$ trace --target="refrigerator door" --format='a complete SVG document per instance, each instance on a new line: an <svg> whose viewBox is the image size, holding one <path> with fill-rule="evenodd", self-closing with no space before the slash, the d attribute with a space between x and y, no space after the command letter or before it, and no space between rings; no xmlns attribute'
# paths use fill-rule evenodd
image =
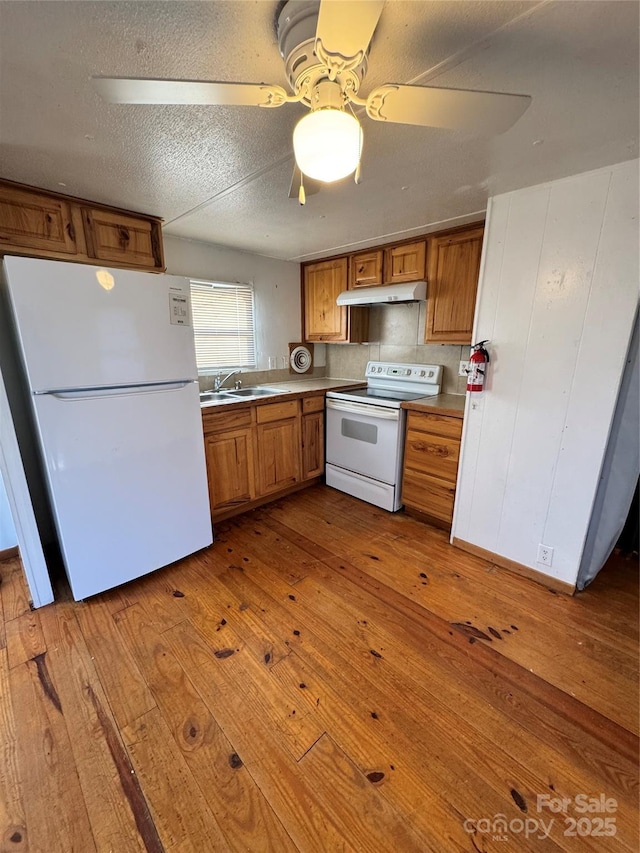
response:
<svg viewBox="0 0 640 853"><path fill-rule="evenodd" d="M197 381L142 389L131 388L104 392L33 395L36 420L47 471L48 486L63 557L74 597L76 601L126 582L179 559L212 543L212 534Z"/></svg>
<svg viewBox="0 0 640 853"><path fill-rule="evenodd" d="M87 265L8 256L4 261L6 282L30 389L36 391L135 384L197 378L191 318L189 281L185 278L126 270L100 268Z"/></svg>

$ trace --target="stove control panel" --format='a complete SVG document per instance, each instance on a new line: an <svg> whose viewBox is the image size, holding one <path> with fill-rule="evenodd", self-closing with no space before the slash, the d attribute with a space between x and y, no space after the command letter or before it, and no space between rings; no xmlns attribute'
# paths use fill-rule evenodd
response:
<svg viewBox="0 0 640 853"><path fill-rule="evenodd" d="M386 390L426 396L437 394L440 392L443 369L442 365L378 362L371 361L367 364L366 375L368 387L378 390Z"/></svg>
<svg viewBox="0 0 640 853"><path fill-rule="evenodd" d="M366 377L395 378L399 380L418 381L438 381L441 370L441 365L418 365L394 364L374 362L369 362L367 366L366 373Z"/></svg>

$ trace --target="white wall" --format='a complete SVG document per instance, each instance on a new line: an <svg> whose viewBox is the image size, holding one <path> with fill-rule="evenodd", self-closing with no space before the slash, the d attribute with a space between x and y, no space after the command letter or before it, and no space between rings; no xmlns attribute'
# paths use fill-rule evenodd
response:
<svg viewBox="0 0 640 853"><path fill-rule="evenodd" d="M473 340L491 339L488 388L479 399L468 399L452 536L572 584L576 580L638 301L638 160L499 196L490 200ZM539 542L555 548L550 568L536 562Z"/></svg>
<svg viewBox="0 0 640 853"><path fill-rule="evenodd" d="M225 247L164 235L164 244L167 273L208 280L254 283L258 359L257 370L265 370L269 368L268 356L289 358L288 342L301 341L300 265L296 263L269 258ZM314 349L314 361L317 366L323 366L325 362L324 346L318 344Z"/></svg>
<svg viewBox="0 0 640 853"><path fill-rule="evenodd" d="M0 551L15 547L17 544L17 538L14 526L11 512L9 506L1 473L0 475Z"/></svg>

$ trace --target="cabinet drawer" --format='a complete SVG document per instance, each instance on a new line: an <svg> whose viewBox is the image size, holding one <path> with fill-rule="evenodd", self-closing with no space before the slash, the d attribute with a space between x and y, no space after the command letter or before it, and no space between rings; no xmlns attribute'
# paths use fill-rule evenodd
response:
<svg viewBox="0 0 640 853"><path fill-rule="evenodd" d="M406 469L411 469L415 471L432 475L455 484L459 459L460 441L430 434L408 428L406 436L404 465Z"/></svg>
<svg viewBox="0 0 640 853"><path fill-rule="evenodd" d="M405 470L403 481L402 500L407 507L421 511L450 524L452 520L455 494L455 486L433 477L411 470Z"/></svg>
<svg viewBox="0 0 640 853"><path fill-rule="evenodd" d="M247 427L251 426L251 410L248 408L231 412L222 412L212 408L207 410L202 410L203 424L204 434L208 434Z"/></svg>
<svg viewBox="0 0 640 853"><path fill-rule="evenodd" d="M433 413L411 412L408 413L407 424L408 429L422 430L422 431L442 436L459 439L461 438L462 428L462 419Z"/></svg>
<svg viewBox="0 0 640 853"><path fill-rule="evenodd" d="M260 405L257 408L257 423L261 424L285 419L297 416L298 412L298 400L291 400L272 404Z"/></svg>
<svg viewBox="0 0 640 853"><path fill-rule="evenodd" d="M309 397L302 399L302 410L305 414L324 410L325 400L324 395L319 396Z"/></svg>

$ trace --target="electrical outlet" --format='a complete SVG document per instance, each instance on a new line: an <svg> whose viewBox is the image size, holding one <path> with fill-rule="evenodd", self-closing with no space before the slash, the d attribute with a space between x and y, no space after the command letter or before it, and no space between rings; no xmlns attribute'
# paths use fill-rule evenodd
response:
<svg viewBox="0 0 640 853"><path fill-rule="evenodd" d="M554 548L540 543L538 547L537 558L537 562L543 565L550 566L552 565L553 555Z"/></svg>
<svg viewBox="0 0 640 853"><path fill-rule="evenodd" d="M463 376L465 377L468 375L470 367L470 361L459 361L459 376Z"/></svg>

